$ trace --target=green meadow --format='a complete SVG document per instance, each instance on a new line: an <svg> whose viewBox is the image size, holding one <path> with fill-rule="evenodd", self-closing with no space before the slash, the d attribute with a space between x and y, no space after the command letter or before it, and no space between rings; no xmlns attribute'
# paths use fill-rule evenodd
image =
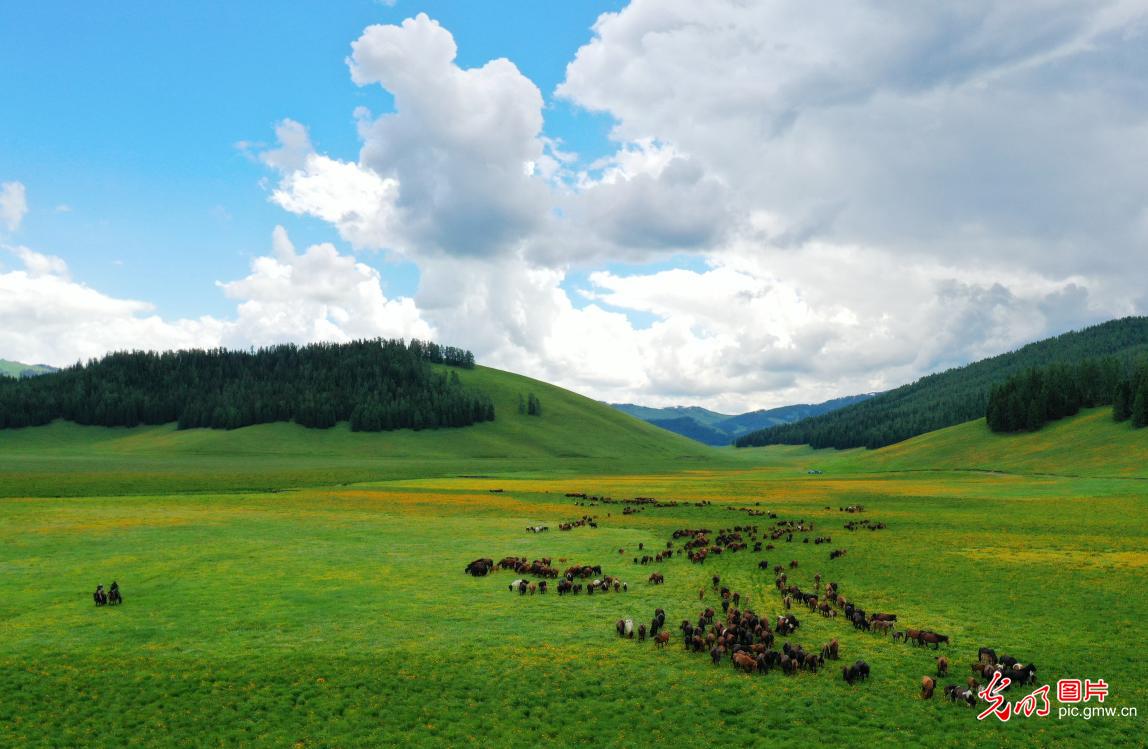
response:
<svg viewBox="0 0 1148 749"><path fill-rule="evenodd" d="M227 432L88 428L63 423L0 434L0 745L18 747L124 746L313 747L406 746L812 746L1143 746L1142 717L1064 718L1050 717L977 722L975 709L920 698L920 677L934 673L936 654L797 610L803 626L787 640L814 649L838 637L843 659L819 673L747 675L683 650L675 624L719 602L708 581L715 573L763 616L782 613L781 601L758 561L799 564L789 578L808 588L817 572L866 609L897 612L900 624L949 634L950 683L963 683L981 645L1038 665L1038 685L1064 678L1102 678L1111 686L1105 706L1148 708L1142 629L1148 611L1142 588L1148 569L1148 430L1133 432L1094 410L1031 435L1000 437L976 421L876 451L818 452L794 446L742 451L706 448L544 383L481 368L463 375L493 394L498 420L454 431L369 434L268 425ZM674 529L772 523L741 508L812 521L830 545L779 542L773 552L724 554L697 566L680 556L650 567L632 563L640 547L662 549ZM572 596L511 594L511 571L473 579L462 572L471 559L508 555L597 565L629 582L629 592ZM668 648L617 638L613 623L624 616L648 622L657 606L665 609L673 638ZM621 504L581 506L567 492L683 501L623 516ZM90 591L116 579L127 601L117 608L94 608ZM858 659L871 663L872 678L850 687L839 668ZM541 399L542 417L518 416L516 397L531 391ZM888 524L886 530L848 532L843 523L861 518ZM557 524L590 513L599 525L559 532ZM654 570L665 573L665 586L645 582ZM838 510L852 503L866 507L860 516ZM847 548L845 557L829 561L831 548ZM548 533L526 533L533 524L550 525Z"/></svg>

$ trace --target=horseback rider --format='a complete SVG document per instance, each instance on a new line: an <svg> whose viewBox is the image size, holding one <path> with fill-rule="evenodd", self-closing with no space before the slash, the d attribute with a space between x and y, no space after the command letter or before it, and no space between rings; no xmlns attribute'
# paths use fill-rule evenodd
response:
<svg viewBox="0 0 1148 749"><path fill-rule="evenodd" d="M106 604L107 600L107 596L103 589L103 585L98 583L96 590L93 595L94 602L98 606Z"/></svg>
<svg viewBox="0 0 1148 749"><path fill-rule="evenodd" d="M109 595L108 593L109 602L117 604L122 602L122 597L119 591L118 581L113 581L109 589Z"/></svg>

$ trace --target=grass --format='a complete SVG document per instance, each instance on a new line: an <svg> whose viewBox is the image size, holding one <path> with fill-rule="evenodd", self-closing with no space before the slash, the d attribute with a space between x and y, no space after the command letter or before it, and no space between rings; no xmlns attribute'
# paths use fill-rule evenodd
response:
<svg viewBox="0 0 1148 749"><path fill-rule="evenodd" d="M282 422L226 432L207 430L177 431L173 425L133 428L84 427L62 421L43 427L0 432L0 479L10 495L154 494L212 489L226 491L262 490L418 476L472 474L487 471L565 473L607 472L626 473L694 466L744 463L749 456L729 452L719 457L705 446L640 421L590 399L530 378L481 367L459 373L464 382L488 392L495 403L497 420L463 429L388 432L368 434L352 433L345 423L329 430L310 430ZM517 414L517 395L533 392L541 399L543 414L538 417Z"/></svg>
<svg viewBox="0 0 1148 749"><path fill-rule="evenodd" d="M1148 565L1145 489L1132 459L1144 442L1089 413L1033 435L988 440L975 422L872 453L821 453L798 447L743 451L699 449L591 402L489 370L477 371L499 386L499 422L456 432L362 435L269 426L229 433L86 429L64 424L0 436L0 746L143 746L618 745L862 745L875 739L906 746L1123 746L1143 743L1140 718L1055 719L1051 718L977 723L972 710L918 698L920 676L932 672L934 655L799 612L805 626L791 640L812 646L840 637L844 659L864 658L874 667L871 682L850 688L833 669L814 675L749 677L685 652L617 639L611 625L623 615L646 621L660 605L673 623L698 614L698 591L717 572L761 613L778 614L780 603L756 560L801 563L793 578L807 586L818 570L868 609L897 611L904 623L949 633L956 682L982 644L1036 662L1040 684L1062 677L1102 677L1112 686L1106 705L1148 707L1138 629L1148 612L1141 588ZM827 546L782 543L773 553L722 555L699 567L677 557L654 568L632 564L638 543L658 549L675 528L767 522L727 508L741 505L811 521L849 554L830 563ZM506 590L510 572L476 579L461 574L466 561L510 554L598 563L631 582L626 594L517 597ZM622 515L617 504L586 509L562 495L571 491L713 502ZM531 387L543 402L543 419L530 421L501 406L522 387ZM854 502L888 530L848 533L838 507ZM573 518L598 513L599 527L529 535L524 526ZM122 608L94 609L89 591L115 578L128 599ZM664 587L643 582L653 568L666 574Z"/></svg>

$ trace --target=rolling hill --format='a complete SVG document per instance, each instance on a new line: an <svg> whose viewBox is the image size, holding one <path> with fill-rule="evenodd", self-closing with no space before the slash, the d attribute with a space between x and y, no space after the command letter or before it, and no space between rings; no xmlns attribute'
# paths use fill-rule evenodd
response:
<svg viewBox="0 0 1148 749"><path fill-rule="evenodd" d="M1113 421L1110 407L1083 410L1076 416L1052 423L1035 433L1005 434L991 432L983 418L918 436L894 445L871 451L856 450L840 453L840 460L835 462L830 454L819 451L810 454L824 454L824 463L840 469L849 468L866 472L940 470L957 470L1069 476L1148 478L1148 430L1135 430L1127 423Z"/></svg>
<svg viewBox="0 0 1148 749"><path fill-rule="evenodd" d="M631 404L610 404L615 408L657 426L703 443L715 446L729 445L737 438L750 432L781 424L786 424L839 409L871 398L875 394L863 394L839 398L816 404L798 404L769 409L758 410L736 415L721 414L698 406L675 406L663 408L655 408Z"/></svg>
<svg viewBox="0 0 1148 749"><path fill-rule="evenodd" d="M935 374L842 409L794 423L752 432L739 438L736 443L740 447L774 444L809 444L818 448L882 447L929 432L984 417L990 389L1018 372L1059 363L1074 363L1085 359L1112 356L1127 363L1148 352L1148 317L1128 317L1029 344L1015 351Z"/></svg>
<svg viewBox="0 0 1148 749"><path fill-rule="evenodd" d="M7 430L0 441L0 481L15 495L38 496L49 477L56 493L67 493L71 475L77 488L86 484L114 494L215 489L243 490L267 488L273 475L278 485L301 486L328 483L336 475L342 483L411 476L546 472L579 473L606 471L629 473L742 461L740 456L715 451L629 416L592 399L531 378L484 367L461 370L434 365L442 371L456 371L463 385L489 395L495 406L496 420L459 428L353 433L345 421L330 429L308 429L293 423L260 424L231 430L177 429L175 424L134 427L99 427L56 421L48 425ZM534 393L542 405L541 417L518 414L518 397Z"/></svg>
<svg viewBox="0 0 1148 749"><path fill-rule="evenodd" d="M15 361L0 359L0 376L6 376L16 378L30 377L42 374L52 373L58 371L58 369L49 365L41 364L30 365Z"/></svg>

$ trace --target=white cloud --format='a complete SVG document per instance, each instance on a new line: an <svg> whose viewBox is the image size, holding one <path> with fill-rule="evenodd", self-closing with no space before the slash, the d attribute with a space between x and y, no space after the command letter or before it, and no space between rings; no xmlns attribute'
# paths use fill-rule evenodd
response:
<svg viewBox="0 0 1148 749"><path fill-rule="evenodd" d="M28 210L25 187L20 181L0 182L0 222L10 231L17 230Z"/></svg>
<svg viewBox="0 0 1148 749"><path fill-rule="evenodd" d="M1148 8L1143 2L1108 3L1030 2L891 7L877 3L746 3L724 0L703 4L680 0L636 0L619 13L602 15L595 27L596 37L579 51L557 93L574 103L616 117L615 137L623 143L656 137L690 158L742 198L749 211L769 211L778 221L776 234L762 238L769 243L799 243L811 238L884 247L908 254L998 261L1003 258L1053 274L1069 274L1144 257L1143 236L1133 230L1148 185L1147 90L1138 70L1148 64L1148 45L1143 44Z"/></svg>
<svg viewBox="0 0 1148 749"><path fill-rule="evenodd" d="M357 248L384 248L396 246L402 240L395 233L395 219L398 184L393 178L381 178L376 173L352 163L341 162L312 152L299 156L301 167L285 173L271 197L274 202L292 213L311 215L334 224L342 237Z"/></svg>
<svg viewBox="0 0 1148 749"><path fill-rule="evenodd" d="M60 258L37 253L25 247L5 247L23 266L0 274L0 350L7 359L63 365L115 350L231 346L242 347L292 341L305 342L377 337L435 338L435 332L421 317L409 298L389 299L383 294L379 272L323 243L298 254L283 229L278 227L273 234L273 255L254 259L248 277L218 285L237 304L235 317L164 320L148 302L111 297L71 278L67 264Z"/></svg>
<svg viewBox="0 0 1148 749"><path fill-rule="evenodd" d="M33 277L48 276L58 276L65 279L69 276L66 262L61 258L35 252L24 246L4 247L18 257L24 266L26 273Z"/></svg>
<svg viewBox="0 0 1148 749"><path fill-rule="evenodd" d="M299 126L280 130L281 152L304 152L302 169L286 170L272 198L289 210L326 219L356 246L397 249L418 262L423 276L416 306L442 335L471 346L489 363L527 371L597 395L662 402L694 399L736 409L887 387L1075 326L1134 311L1147 281L1148 210L1144 206L1148 127L1143 84L1125 62L1148 57L1138 41L1145 15L1138 2L1087 6L1058 2L891 8L872 3L804 4L635 0L619 13L602 15L556 93L577 105L614 116L615 153L586 165L542 132L543 102L535 86L505 59L462 70L452 35L425 15L364 31L348 60L355 83L380 85L394 96L395 112L375 119L357 112L363 147L357 164L316 155ZM640 263L685 252L703 256L708 269L590 273L586 307L576 308L562 287L573 264L591 269L605 261ZM620 310L649 316L653 323L635 327Z"/></svg>
<svg viewBox="0 0 1148 749"><path fill-rule="evenodd" d="M389 299L383 294L379 271L338 252L331 243L314 245L301 254L297 253L284 228L277 227L273 236L273 256L255 258L248 277L219 285L228 297L238 302L236 318L227 324L225 340L229 345L263 345L287 341L341 341L379 336L433 338L434 330L422 320L411 299Z"/></svg>
<svg viewBox="0 0 1148 749"><path fill-rule="evenodd" d="M360 248L385 248L416 255L492 256L510 251L541 224L548 210L547 185L542 175L549 169L546 144L541 137L543 99L536 86L509 61L502 58L468 70L455 64L457 49L451 34L423 13L396 26L371 25L353 45L348 63L353 81L361 86L379 84L394 96L396 112L373 118L363 108L356 112L363 144L358 165L313 154L303 126L287 121L276 130L281 147L264 155L264 160L285 174L272 198L290 212L314 215L333 223L344 237Z"/></svg>
<svg viewBox="0 0 1148 749"><path fill-rule="evenodd" d="M263 150L258 153L258 158L266 164L278 170L290 173L305 168L308 157L312 155L313 149L307 129L304 125L290 119L284 119L276 125L275 132L278 143L278 148ZM249 153L258 146L247 141L239 141L236 146L244 153Z"/></svg>
<svg viewBox="0 0 1148 749"><path fill-rule="evenodd" d="M221 325L212 319L165 321L154 314L152 305L141 301L113 298L69 277L67 265L62 259L38 253L23 247L7 249L19 258L23 267L0 274L0 346L5 358L28 362L64 365L103 354L109 351L140 348L172 348L217 345Z"/></svg>
<svg viewBox="0 0 1148 749"><path fill-rule="evenodd" d="M694 401L732 411L885 388L1079 325L1148 309L1148 85L1138 71L1148 68L1144 3L1029 0L1012 3L917 4L634 0L620 12L602 15L554 95L614 119L612 155L588 164L545 131L543 93L508 59L462 68L453 35L426 15L365 29L346 60L354 83L390 93L395 110L375 117L361 107L354 113L362 145L357 160L343 160L315 150L304 124L285 119L276 128L277 146L240 145L277 173L269 198L287 211L328 222L354 249L389 251L417 263L422 280L414 299L387 299L379 272L327 244L299 251L277 230L274 254L254 260L248 276L219 286L238 305L233 319L172 322L171 339L195 335L233 344L375 335L421 335L472 348L481 361L541 377L602 398L667 404ZM96 294L66 277L66 267L35 257L2 279L17 286L35 283ZM101 298L109 316L141 339L167 325L139 303ZM665 267L680 254L691 255L689 269ZM586 280L572 297L566 291L574 278Z"/></svg>

